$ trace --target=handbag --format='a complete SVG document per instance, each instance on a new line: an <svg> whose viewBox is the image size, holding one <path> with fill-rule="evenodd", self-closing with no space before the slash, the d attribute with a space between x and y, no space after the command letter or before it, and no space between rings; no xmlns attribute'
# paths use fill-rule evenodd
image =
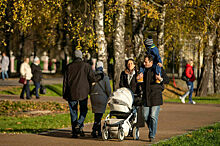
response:
<svg viewBox="0 0 220 146"><path fill-rule="evenodd" d="M184 81L189 81L189 78L186 76L185 69L184 72L183 71L181 79Z"/></svg>
<svg viewBox="0 0 220 146"><path fill-rule="evenodd" d="M21 76L18 82L22 84L26 84L27 83L26 78L22 77Z"/></svg>
<svg viewBox="0 0 220 146"><path fill-rule="evenodd" d="M46 88L42 85L40 85L40 94L46 94Z"/></svg>

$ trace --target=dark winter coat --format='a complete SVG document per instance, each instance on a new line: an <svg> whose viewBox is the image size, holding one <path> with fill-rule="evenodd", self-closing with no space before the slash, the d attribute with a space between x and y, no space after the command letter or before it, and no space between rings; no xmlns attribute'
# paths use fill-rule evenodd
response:
<svg viewBox="0 0 220 146"><path fill-rule="evenodd" d="M147 69L146 69L144 73L144 85L143 90L144 88L143 102L144 106L150 107L151 106L155 106L162 105L163 103L162 92L164 89L164 85L162 84L167 84L169 83L169 79L165 72L163 68L161 68L161 71L163 80L160 84L156 84L155 81L155 72L154 72L152 67Z"/></svg>
<svg viewBox="0 0 220 146"><path fill-rule="evenodd" d="M105 111L109 96L111 95L111 88L109 78L106 74L103 79L96 83L92 85L91 90L90 96L92 107L92 112L95 113L104 113ZM102 71L96 71L96 74L104 73Z"/></svg>
<svg viewBox="0 0 220 146"><path fill-rule="evenodd" d="M94 72L89 64L82 61L82 59L78 58L76 60L68 65L65 71L63 82L63 98L69 101L78 100L83 100L87 98L89 93L90 88L89 83L96 82L97 80L97 79Z"/></svg>
<svg viewBox="0 0 220 146"><path fill-rule="evenodd" d="M33 75L32 80L34 82L39 83L41 81L42 77L42 73L40 65L37 65L33 63L31 65L31 71Z"/></svg>
<svg viewBox="0 0 220 146"><path fill-rule="evenodd" d="M120 77L120 81L119 86L120 88L123 87L129 88L133 93L136 93L137 89L137 78L136 80L137 76L137 75L136 71L132 78L130 84L128 82L128 74L124 71L122 71Z"/></svg>

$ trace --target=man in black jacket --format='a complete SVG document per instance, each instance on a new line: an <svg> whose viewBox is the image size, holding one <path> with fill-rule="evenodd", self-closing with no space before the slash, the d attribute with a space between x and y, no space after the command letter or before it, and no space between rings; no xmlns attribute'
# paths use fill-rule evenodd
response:
<svg viewBox="0 0 220 146"><path fill-rule="evenodd" d="M33 75L32 80L34 82L35 88L31 91L30 95L32 96L35 92L36 98L37 99L41 98L39 96L39 94L40 82L42 78L42 73L40 65L40 59L36 56L34 59L34 63L31 64L31 71Z"/></svg>
<svg viewBox="0 0 220 146"><path fill-rule="evenodd" d="M89 64L82 61L82 53L80 50L76 50L75 53L75 60L67 66L66 70L65 71L63 82L63 98L68 101L70 109L71 120L72 128L72 136L73 138L77 138L79 133L81 136L85 136L83 130L82 130L84 125L83 124L87 114L88 108L87 108L89 89L90 89L89 85L90 83L98 81L98 77L96 77L94 72ZM78 107L78 102L80 106L80 115L78 120L78 113L77 115Z"/></svg>
<svg viewBox="0 0 220 146"><path fill-rule="evenodd" d="M163 103L162 94L163 89L164 91L164 85L163 87L164 82L165 84L169 83L169 79L163 69L161 70L162 76L159 74L160 75L156 75L155 71L152 66L153 66L153 58L151 55L147 55L145 58L144 62L145 64L144 81L144 85L143 90L144 91L143 98L143 102L144 108L143 113L144 111L144 117L149 129L149 138L151 142L154 141L155 135L156 135L158 118L160 109L160 105L164 104ZM160 80L160 83L155 83L155 80Z"/></svg>

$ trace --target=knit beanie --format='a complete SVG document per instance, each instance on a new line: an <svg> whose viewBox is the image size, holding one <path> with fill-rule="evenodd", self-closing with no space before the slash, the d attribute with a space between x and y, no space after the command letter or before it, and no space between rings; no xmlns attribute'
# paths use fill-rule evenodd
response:
<svg viewBox="0 0 220 146"><path fill-rule="evenodd" d="M145 46L150 46L154 43L153 42L152 36L149 36L144 42Z"/></svg>
<svg viewBox="0 0 220 146"><path fill-rule="evenodd" d="M81 58L82 60L82 52L79 50L75 50L75 57L77 58Z"/></svg>

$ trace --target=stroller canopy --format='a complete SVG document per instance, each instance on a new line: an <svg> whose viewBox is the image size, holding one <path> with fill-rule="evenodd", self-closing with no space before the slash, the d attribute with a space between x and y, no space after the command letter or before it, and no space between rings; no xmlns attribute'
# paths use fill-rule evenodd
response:
<svg viewBox="0 0 220 146"><path fill-rule="evenodd" d="M114 92L113 93L108 102L110 106L110 111L115 111L128 113L132 109L132 105L134 100L134 96L132 92L132 91L127 88L123 87L118 89Z"/></svg>

